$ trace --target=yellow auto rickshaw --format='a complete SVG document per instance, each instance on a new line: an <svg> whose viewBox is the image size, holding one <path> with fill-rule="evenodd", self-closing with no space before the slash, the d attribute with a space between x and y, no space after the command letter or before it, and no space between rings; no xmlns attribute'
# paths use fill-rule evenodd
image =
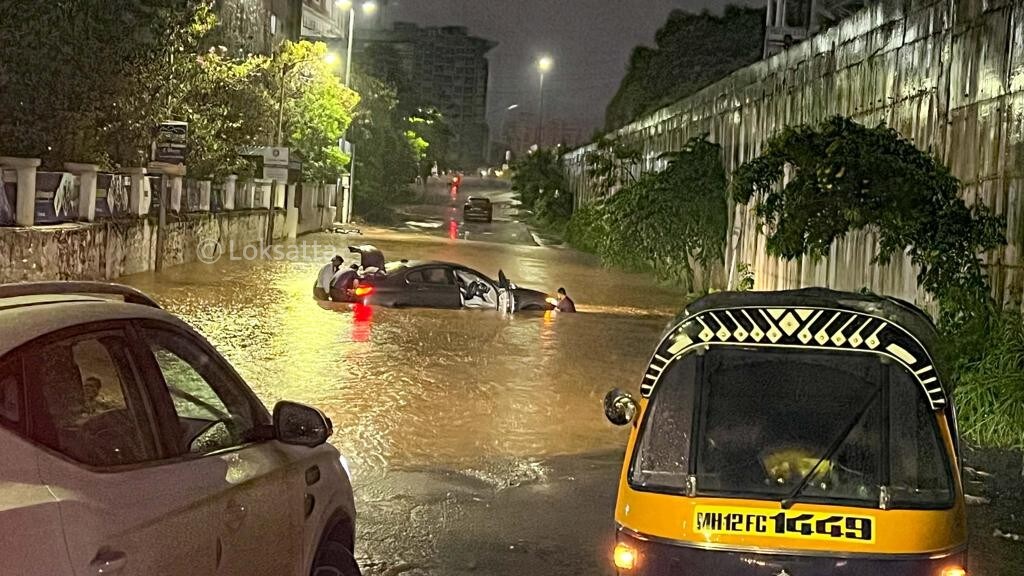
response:
<svg viewBox="0 0 1024 576"><path fill-rule="evenodd" d="M672 324L654 354L640 385L640 401L617 389L605 398L605 414L615 425L632 425L616 503L617 542L612 558L620 575L774 576L965 576L967 528L955 414L929 350L937 334L928 316L910 304L890 298L817 289L780 292L717 293L696 301Z"/></svg>

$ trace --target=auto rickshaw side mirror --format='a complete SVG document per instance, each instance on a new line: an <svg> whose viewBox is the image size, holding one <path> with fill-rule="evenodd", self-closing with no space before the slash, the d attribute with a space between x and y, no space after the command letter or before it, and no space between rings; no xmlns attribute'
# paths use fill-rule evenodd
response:
<svg viewBox="0 0 1024 576"><path fill-rule="evenodd" d="M630 394L620 389L613 389L605 396L604 403L604 407L605 415L612 424L619 426L623 426L632 423L635 419L639 411L638 404Z"/></svg>

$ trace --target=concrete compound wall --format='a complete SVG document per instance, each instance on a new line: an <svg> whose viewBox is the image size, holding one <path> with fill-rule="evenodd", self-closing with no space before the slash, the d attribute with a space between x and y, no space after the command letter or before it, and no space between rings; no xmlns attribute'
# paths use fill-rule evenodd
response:
<svg viewBox="0 0 1024 576"><path fill-rule="evenodd" d="M1024 299L1024 277L1020 257L1024 236L1024 0L887 0L870 5L842 23L776 56L740 70L696 94L619 130L614 137L641 144L646 154L642 170L659 169L657 155L679 149L688 138L705 133L722 146L728 172L758 155L768 138L784 126L818 122L833 115L845 115L869 126L883 121L941 159L964 184L964 200L985 203L1007 218L1008 247L985 256L995 296L1005 304L1019 307ZM903 257L884 267L870 263L877 243L871 232L854 233L834 244L829 257L817 263L809 259L787 262L766 255L765 239L750 207L738 206L732 210L726 270L734 270L737 263L750 264L759 290L822 286L852 291L865 287L928 305L916 282L917 270ZM571 184L579 203L589 203L601 193L587 177L586 154L595 148L589 145L565 156Z"/></svg>
<svg viewBox="0 0 1024 576"><path fill-rule="evenodd" d="M157 224L154 218L30 227L0 227L0 283L49 280L112 280L121 276L155 270L157 250ZM163 260L163 266L168 267L199 261L199 247L205 243L218 242L226 250L233 245L236 249L265 242L271 212L265 210L246 210L211 214L189 214L167 224ZM318 231L332 224L334 208L311 208L299 218L299 233ZM286 238L286 212L278 209L274 214L274 239L280 241Z"/></svg>

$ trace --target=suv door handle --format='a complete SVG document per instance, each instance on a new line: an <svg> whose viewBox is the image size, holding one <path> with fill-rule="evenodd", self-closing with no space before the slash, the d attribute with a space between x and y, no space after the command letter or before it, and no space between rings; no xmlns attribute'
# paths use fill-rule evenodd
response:
<svg viewBox="0 0 1024 576"><path fill-rule="evenodd" d="M247 509L243 506L231 500L224 511L224 523L231 532L239 530L247 515Z"/></svg>
<svg viewBox="0 0 1024 576"><path fill-rule="evenodd" d="M127 564L127 557L125 553L121 551L112 550L108 548L102 548L90 564L90 568L97 576L102 576L118 574L124 569Z"/></svg>

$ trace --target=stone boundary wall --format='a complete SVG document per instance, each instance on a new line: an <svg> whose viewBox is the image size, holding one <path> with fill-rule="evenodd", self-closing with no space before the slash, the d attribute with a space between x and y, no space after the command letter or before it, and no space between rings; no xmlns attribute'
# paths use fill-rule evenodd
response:
<svg viewBox="0 0 1024 576"><path fill-rule="evenodd" d="M0 283L52 280L113 280L121 276L155 270L157 254L157 222L155 218L139 219L29 227L0 227ZM179 220L168 219L163 258L165 268L199 261L199 247L205 243L217 242L226 249L233 244L237 248L266 242L271 212L266 210L246 210L242 211L183 215ZM302 215L298 228L300 234L322 230L333 222L334 207L314 209ZM282 241L288 237L286 225L287 213L283 210L274 210L274 241Z"/></svg>
<svg viewBox="0 0 1024 576"><path fill-rule="evenodd" d="M657 155L679 149L688 138L705 133L722 146L728 172L758 155L768 138L784 126L818 122L833 115L845 115L869 126L883 121L944 162L964 184L964 200L984 203L1007 218L1008 247L985 256L995 297L1007 306L1020 307L1024 296L1024 278L1020 257L1024 236L1024 0L885 0L868 6L840 24L780 54L743 69L693 95L615 132L614 137L641 144L645 157L641 170L659 169ZM725 269L731 273L739 262L751 266L759 290L822 286L845 290L865 288L929 305L926 295L917 287L916 271L907 258L896 258L888 267L870 263L877 239L869 232L855 233L833 244L829 257L814 263L808 258L789 263L766 255L765 238L750 207L733 206ZM596 148L592 145L569 152L565 158L571 187L581 205L601 195L587 175L586 154ZM732 285L733 273L722 284Z"/></svg>

